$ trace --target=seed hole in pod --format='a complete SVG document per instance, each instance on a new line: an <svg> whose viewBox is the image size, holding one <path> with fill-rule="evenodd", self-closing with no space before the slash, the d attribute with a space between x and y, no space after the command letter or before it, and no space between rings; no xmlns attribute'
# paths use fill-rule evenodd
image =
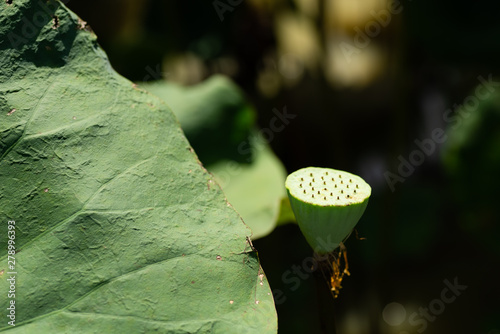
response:
<svg viewBox="0 0 500 334"><path fill-rule="evenodd" d="M349 185L345 186L348 188L349 188Z"/></svg>
<svg viewBox="0 0 500 334"><path fill-rule="evenodd" d="M331 178L332 181L335 181L334 178Z"/></svg>
<svg viewBox="0 0 500 334"><path fill-rule="evenodd" d="M302 179L301 177L301 181L304 181L303 177Z"/></svg>
<svg viewBox="0 0 500 334"><path fill-rule="evenodd" d="M310 181L309 186L312 186L312 183Z"/></svg>
<svg viewBox="0 0 500 334"><path fill-rule="evenodd" d="M312 188L313 192L315 190L313 186Z"/></svg>
<svg viewBox="0 0 500 334"><path fill-rule="evenodd" d="M348 179L350 180L348 181L352 183L352 179Z"/></svg>
<svg viewBox="0 0 500 334"><path fill-rule="evenodd" d="M314 194L312 194L312 198L314 198Z"/></svg>
<svg viewBox="0 0 500 334"><path fill-rule="evenodd" d="M324 197L324 201L325 200L328 198Z"/></svg>
<svg viewBox="0 0 500 334"><path fill-rule="evenodd" d="M313 177L312 182L315 182L315 179Z"/></svg>
<svg viewBox="0 0 500 334"><path fill-rule="evenodd" d="M342 195L343 194L343 190L341 190Z"/></svg>
<svg viewBox="0 0 500 334"><path fill-rule="evenodd" d="M329 189L325 188L323 189L326 191Z"/></svg>
<svg viewBox="0 0 500 334"><path fill-rule="evenodd" d="M337 196L337 200L339 200L339 196Z"/></svg>
<svg viewBox="0 0 500 334"><path fill-rule="evenodd" d="M358 184L356 184L356 188L359 188Z"/></svg>
<svg viewBox="0 0 500 334"><path fill-rule="evenodd" d="M337 184L335 184L335 188L337 188Z"/></svg>
<svg viewBox="0 0 500 334"><path fill-rule="evenodd" d="M310 173L310 177L314 176L312 175L314 174Z"/></svg>
<svg viewBox="0 0 500 334"><path fill-rule="evenodd" d="M339 178L341 178L341 175L339 173Z"/></svg>
<svg viewBox="0 0 500 334"><path fill-rule="evenodd" d="M306 190L304 188L303 193L306 194Z"/></svg>
<svg viewBox="0 0 500 334"><path fill-rule="evenodd" d="M323 185L326 185L326 182L324 180Z"/></svg>
<svg viewBox="0 0 500 334"><path fill-rule="evenodd" d="M325 177L321 176L321 179L324 180L324 178Z"/></svg>
<svg viewBox="0 0 500 334"><path fill-rule="evenodd" d="M343 181L341 179L341 184L343 184Z"/></svg>
<svg viewBox="0 0 500 334"><path fill-rule="evenodd" d="M351 196L347 195L346 198L349 198Z"/></svg>
<svg viewBox="0 0 500 334"><path fill-rule="evenodd" d="M328 172L326 172L327 177L328 176Z"/></svg>
<svg viewBox="0 0 500 334"><path fill-rule="evenodd" d="M300 188L302 188L302 184L300 184Z"/></svg>
<svg viewBox="0 0 500 334"><path fill-rule="evenodd" d="M320 194L320 191L318 191L318 194Z"/></svg>
<svg viewBox="0 0 500 334"><path fill-rule="evenodd" d="M356 190L354 190L354 193L356 193Z"/></svg>
<svg viewBox="0 0 500 334"><path fill-rule="evenodd" d="M330 193L330 196L333 196L333 193Z"/></svg>

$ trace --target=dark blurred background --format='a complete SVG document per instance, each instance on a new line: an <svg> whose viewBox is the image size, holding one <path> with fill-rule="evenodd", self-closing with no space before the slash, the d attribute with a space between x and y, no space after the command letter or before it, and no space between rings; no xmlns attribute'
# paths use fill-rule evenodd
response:
<svg viewBox="0 0 500 334"><path fill-rule="evenodd" d="M346 170L362 176L373 188L369 206L357 227L361 241L352 236L347 242L351 276L345 278L340 297L334 301L320 275L294 273L293 268L311 265L306 260L313 253L295 224L280 225L269 235L254 242L276 299L280 333L333 333L335 325L338 333L465 333L500 334L500 249L499 206L500 168L500 36L499 5L493 1L438 1L422 0L394 2L387 0L237 0L204 1L127 0L72 0L66 4L91 26L115 69L129 79L137 82L164 79L188 85L195 84L216 73L228 75L242 88L257 112L260 128L269 128L274 107L295 116L269 143L289 173L302 167L317 166Z"/></svg>

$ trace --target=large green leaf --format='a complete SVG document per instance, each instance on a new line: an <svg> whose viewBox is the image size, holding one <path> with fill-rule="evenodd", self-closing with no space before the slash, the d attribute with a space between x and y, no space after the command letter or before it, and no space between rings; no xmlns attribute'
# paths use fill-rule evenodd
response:
<svg viewBox="0 0 500 334"><path fill-rule="evenodd" d="M167 101L177 116L186 135L209 172L213 173L226 195L228 200L241 215L253 232L252 240L268 235L276 226L279 221L281 201L287 199L284 185L286 174L285 168L262 137L255 128L253 110L238 87L226 77L216 75L197 85L186 87L167 81L162 81L143 83L139 86ZM287 217L286 222L290 221L290 216L294 219L293 214Z"/></svg>
<svg viewBox="0 0 500 334"><path fill-rule="evenodd" d="M115 73L93 35L82 21L59 2L15 0L0 3L0 253L1 331L29 333L276 333L276 315L270 290L255 253L246 241L250 231L227 202L218 185L200 164L179 127L176 119L164 103ZM5 298L9 289L7 259L7 223L10 219L16 221L16 299ZM16 327L7 325L6 308L10 300L16 300Z"/></svg>

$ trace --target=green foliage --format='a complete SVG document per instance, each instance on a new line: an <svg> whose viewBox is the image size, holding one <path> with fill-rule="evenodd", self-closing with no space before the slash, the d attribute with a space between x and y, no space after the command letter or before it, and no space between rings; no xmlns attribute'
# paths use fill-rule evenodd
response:
<svg viewBox="0 0 500 334"><path fill-rule="evenodd" d="M158 96L169 104L178 118L182 128L208 171L212 173L221 186L229 201L252 231L252 240L268 235L275 228L279 220L281 203L286 196L284 185L286 174L285 168L256 129L254 112L237 86L224 76L214 76L202 83L187 88L167 81L162 81L140 84L141 87Z"/></svg>
<svg viewBox="0 0 500 334"><path fill-rule="evenodd" d="M224 159L228 159L240 162L248 162L251 158L250 152L238 147L247 140L255 124L255 114L252 108L246 101L242 93L237 86L228 79L222 76L214 76L197 85L186 87L166 81L159 81L139 84L141 87L161 98L170 106L179 120L182 128L191 144L196 151L200 159L206 166Z"/></svg>
<svg viewBox="0 0 500 334"><path fill-rule="evenodd" d="M252 229L252 239L263 237L271 233L280 221L280 212L283 200L287 198L284 186L286 172L280 161L274 154L269 146L260 140L251 140L252 158L251 163L243 164L237 164L233 161L223 160L206 168L214 174L215 179L219 181L229 201L243 218L244 222ZM285 222L294 221L292 219Z"/></svg>
<svg viewBox="0 0 500 334"><path fill-rule="evenodd" d="M471 107L470 105L461 106L453 116L453 121L447 130L448 139L443 148L442 159L444 166L452 185L452 195L459 213L457 215L463 229L480 241L496 253L500 255L500 246L496 238L500 232L498 221L500 213L498 205L498 190L500 186L498 175L500 168L500 95L497 80L486 90L483 83L476 88L476 95L471 95L472 102L476 99L477 103ZM477 99L478 90L483 93L482 98Z"/></svg>
<svg viewBox="0 0 500 334"><path fill-rule="evenodd" d="M199 163L174 116L164 102L113 72L104 53L96 44L96 38L79 18L58 2L16 0L10 4L0 1L0 272L5 273L0 282L0 292L4 295L8 291L6 250L7 220L16 220L16 327L6 326L5 315L8 300L2 297L0 305L3 321L0 331L31 333L271 333L276 332L276 315L270 289L256 256L245 239L251 233L228 203L218 185Z"/></svg>

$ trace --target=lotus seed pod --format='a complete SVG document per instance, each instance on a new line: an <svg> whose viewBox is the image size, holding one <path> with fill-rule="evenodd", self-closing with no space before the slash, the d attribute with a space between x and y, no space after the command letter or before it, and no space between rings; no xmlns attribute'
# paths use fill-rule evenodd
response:
<svg viewBox="0 0 500 334"><path fill-rule="evenodd" d="M371 187L359 176L343 171L326 168L309 167L295 171L287 177L285 184L292 209L302 232L311 247L319 254L329 253L336 249L339 245L351 232L365 211L371 192Z"/></svg>

